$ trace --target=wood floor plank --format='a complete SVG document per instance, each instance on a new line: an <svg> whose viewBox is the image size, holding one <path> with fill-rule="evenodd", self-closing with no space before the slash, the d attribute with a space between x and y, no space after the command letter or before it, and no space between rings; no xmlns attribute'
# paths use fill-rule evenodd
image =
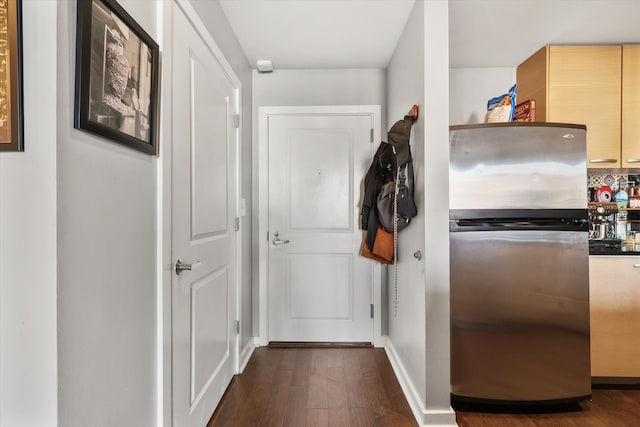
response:
<svg viewBox="0 0 640 427"><path fill-rule="evenodd" d="M327 382L328 386L327 390L328 396L327 396L329 412L329 422L331 427L350 427L350 416L348 404L344 367L330 367L328 370L328 375Z"/></svg>
<svg viewBox="0 0 640 427"><path fill-rule="evenodd" d="M271 388L271 384L257 383L254 388L254 392L252 393L245 399L246 403L242 405L241 410L237 410L232 425L240 427L247 426L254 426L259 424L263 414L269 402L269 396L268 392Z"/></svg>
<svg viewBox="0 0 640 427"><path fill-rule="evenodd" d="M409 414L404 414L393 412L388 412L378 416L374 415L375 419L374 425L377 427L418 427L417 422L413 416Z"/></svg>
<svg viewBox="0 0 640 427"><path fill-rule="evenodd" d="M344 373L344 369L340 367L329 368L327 382L327 400L328 408L333 410L347 407L347 398L346 385Z"/></svg>
<svg viewBox="0 0 640 427"><path fill-rule="evenodd" d="M343 350L343 356L345 379L348 406L351 408L362 407L369 408L369 403L362 379L360 362L358 356L358 349L351 349L349 350Z"/></svg>
<svg viewBox="0 0 640 427"><path fill-rule="evenodd" d="M316 374L312 374L309 379L309 395L308 397L307 408L324 409L328 408L328 385L326 376Z"/></svg>
<svg viewBox="0 0 640 427"><path fill-rule="evenodd" d="M289 389L288 399L283 422L283 427L300 427L306 425L307 415L308 385L292 385Z"/></svg>
<svg viewBox="0 0 640 427"><path fill-rule="evenodd" d="M343 354L340 348L331 348L327 349L328 361L328 368L343 368Z"/></svg>
<svg viewBox="0 0 640 427"><path fill-rule="evenodd" d="M293 373L292 385L297 386L309 386L312 353L313 349L296 349L296 358Z"/></svg>
<svg viewBox="0 0 640 427"><path fill-rule="evenodd" d="M390 403L398 413L412 413L410 406L399 383L384 349L374 349L374 356L377 368L379 372Z"/></svg>
<svg viewBox="0 0 640 427"><path fill-rule="evenodd" d="M328 409L310 408L312 409L307 409L306 427L329 427L329 418Z"/></svg>
<svg viewBox="0 0 640 427"><path fill-rule="evenodd" d="M328 349L311 349L311 374L317 374L322 375L326 377L328 368Z"/></svg>
<svg viewBox="0 0 640 427"><path fill-rule="evenodd" d="M360 366L360 372L361 378L360 382L374 416L377 419L384 417L384 414L393 413L394 409L391 401L388 395L374 355L374 349L359 349L357 355Z"/></svg>
<svg viewBox="0 0 640 427"><path fill-rule="evenodd" d="M350 419L350 427L371 427L375 425L375 419L371 410L367 407L352 407L349 409Z"/></svg>
<svg viewBox="0 0 640 427"><path fill-rule="evenodd" d="M327 349L313 349L312 351L309 384L309 397L307 405L308 408L315 408L324 409L328 408L328 385L327 383L328 367Z"/></svg>
<svg viewBox="0 0 640 427"><path fill-rule="evenodd" d="M281 356L280 361L277 368L280 370L293 370L295 366L296 360L297 350L290 348L285 348L281 349L270 349L273 350L277 350L281 352Z"/></svg>
<svg viewBox="0 0 640 427"><path fill-rule="evenodd" d="M329 408L329 425L332 427L351 427L350 418L350 413L349 408L345 406L337 408Z"/></svg>
<svg viewBox="0 0 640 427"><path fill-rule="evenodd" d="M393 411L393 406L385 388L381 378L375 376L369 368L363 368L363 375L364 379L362 382L368 400L371 408L375 415L381 415Z"/></svg>
<svg viewBox="0 0 640 427"><path fill-rule="evenodd" d="M278 370L276 376L272 389L267 392L269 399L260 419L260 423L255 425L266 427L279 427L283 424L285 412L288 401L291 383L293 374L293 370Z"/></svg>

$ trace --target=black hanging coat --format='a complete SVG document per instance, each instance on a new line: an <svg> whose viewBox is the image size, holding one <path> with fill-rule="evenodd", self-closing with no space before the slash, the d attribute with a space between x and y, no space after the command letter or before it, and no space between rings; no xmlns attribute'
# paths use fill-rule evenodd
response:
<svg viewBox="0 0 640 427"><path fill-rule="evenodd" d="M377 204L378 194L386 183L395 179L397 167L407 166L406 184L409 188L410 200L399 201L399 207L404 205L408 202L415 208L413 201L413 170L409 142L412 125L414 121L413 117L407 115L403 119L396 122L387 133L389 143L382 142L375 154L371 165L365 177L364 184L365 190L361 214L361 228L367 231L367 244L371 250L374 246L375 240L380 222L378 217ZM412 218L417 213L413 212L405 216Z"/></svg>
<svg viewBox="0 0 640 427"><path fill-rule="evenodd" d="M380 225L377 212L377 197L383 185L393 179L393 175L396 168L395 163L395 157L391 145L385 142L381 142L375 154L364 180L364 197L361 212L361 228L367 231L367 243L369 248L372 249L374 244L379 225Z"/></svg>

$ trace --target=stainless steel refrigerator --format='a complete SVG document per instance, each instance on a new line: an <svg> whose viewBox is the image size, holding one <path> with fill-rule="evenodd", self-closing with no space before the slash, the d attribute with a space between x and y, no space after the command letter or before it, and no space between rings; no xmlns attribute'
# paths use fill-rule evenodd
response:
<svg viewBox="0 0 640 427"><path fill-rule="evenodd" d="M501 123L450 127L450 140L451 380L452 397L458 400L504 403L546 403L579 401L591 397L590 366L586 130L584 126L547 123Z"/></svg>

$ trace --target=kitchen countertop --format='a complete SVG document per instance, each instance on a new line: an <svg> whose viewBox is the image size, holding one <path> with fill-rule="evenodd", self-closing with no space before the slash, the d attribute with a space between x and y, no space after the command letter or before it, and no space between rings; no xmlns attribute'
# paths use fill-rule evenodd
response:
<svg viewBox="0 0 640 427"><path fill-rule="evenodd" d="M621 248L617 249L610 248L602 249L590 248L589 253L591 255L640 255L640 243L623 243Z"/></svg>

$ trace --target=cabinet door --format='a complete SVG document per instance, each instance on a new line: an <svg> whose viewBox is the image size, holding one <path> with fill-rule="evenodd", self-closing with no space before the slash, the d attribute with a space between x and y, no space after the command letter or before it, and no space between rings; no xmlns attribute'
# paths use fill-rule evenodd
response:
<svg viewBox="0 0 640 427"><path fill-rule="evenodd" d="M632 256L590 256L590 298L591 332L591 375L595 377L640 377L640 257Z"/></svg>
<svg viewBox="0 0 640 427"><path fill-rule="evenodd" d="M622 46L550 46L547 118L549 122L586 124L587 128L587 159L589 168L603 167L608 168L620 167L621 77Z"/></svg>
<svg viewBox="0 0 640 427"><path fill-rule="evenodd" d="M536 121L543 122L549 121L547 117L547 87L549 52L549 46L545 46L518 66L516 70L517 98L518 103L531 99L535 100L536 104Z"/></svg>
<svg viewBox="0 0 640 427"><path fill-rule="evenodd" d="M623 50L622 95L622 167L635 168L640 167L640 60L640 45L624 45Z"/></svg>

